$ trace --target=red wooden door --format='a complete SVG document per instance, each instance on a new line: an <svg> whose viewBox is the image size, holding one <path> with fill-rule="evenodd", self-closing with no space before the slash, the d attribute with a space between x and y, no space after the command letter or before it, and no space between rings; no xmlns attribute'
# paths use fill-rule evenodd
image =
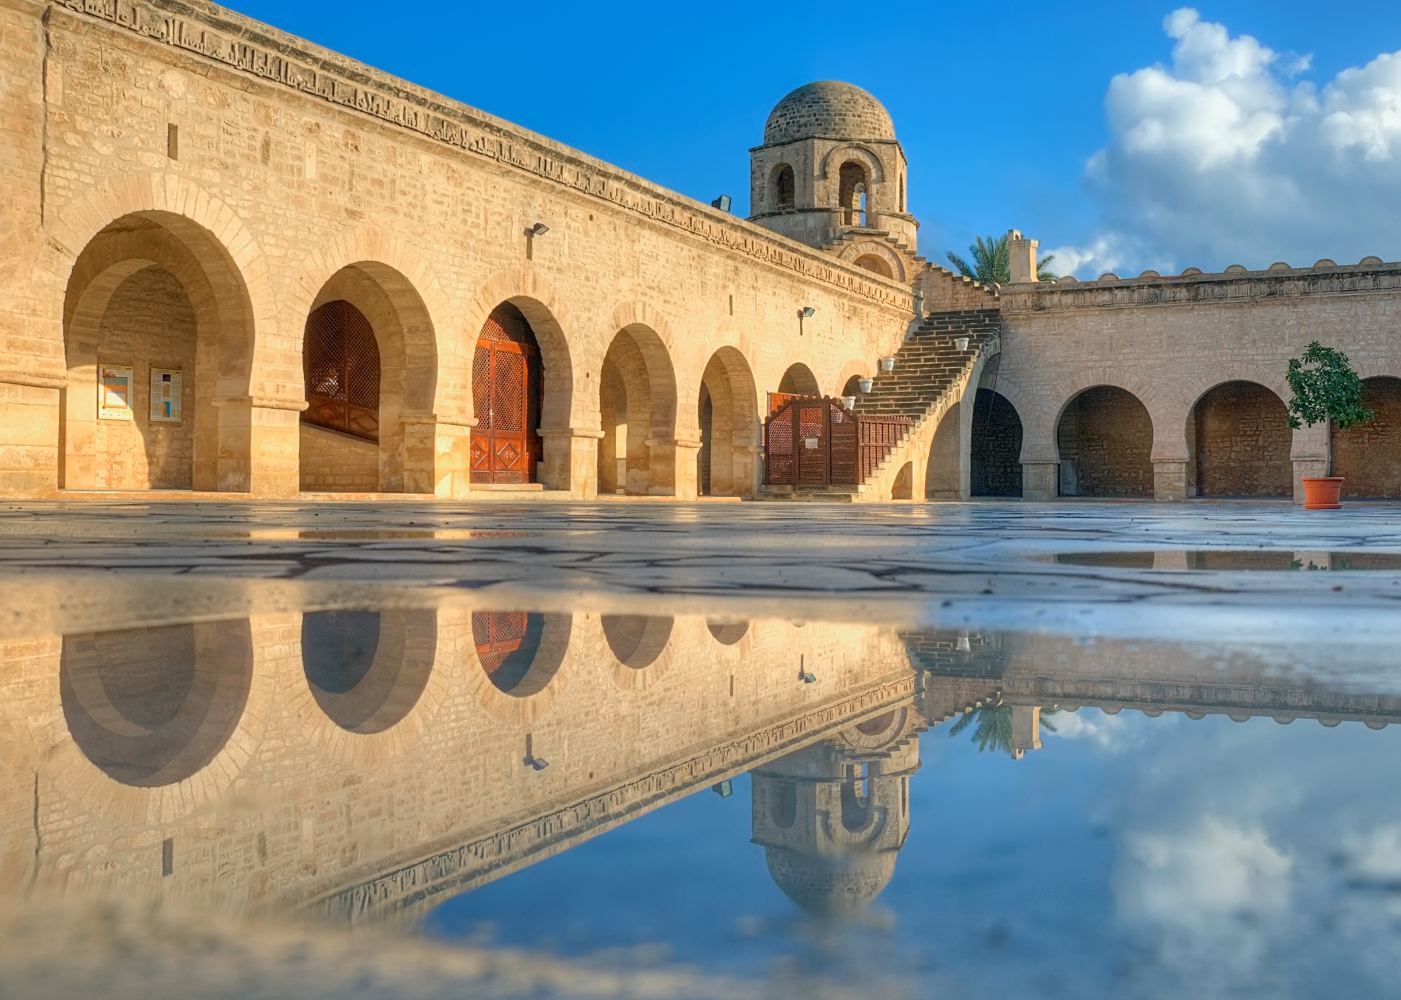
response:
<svg viewBox="0 0 1401 1000"><path fill-rule="evenodd" d="M478 341L473 364L473 396L477 424L471 435L471 481L487 483L528 483L534 481L535 466L541 448L538 436L540 365L533 335L519 312L513 316L499 310L489 319Z"/></svg>

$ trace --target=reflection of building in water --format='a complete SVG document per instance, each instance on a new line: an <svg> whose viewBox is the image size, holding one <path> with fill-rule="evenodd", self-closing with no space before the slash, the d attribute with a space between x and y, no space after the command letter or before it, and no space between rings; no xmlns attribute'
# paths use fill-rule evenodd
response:
<svg viewBox="0 0 1401 1000"><path fill-rule="evenodd" d="M1086 647L1055 637L948 632L899 637L874 626L653 616L492 612L442 609L263 613L241 620L0 642L0 887L55 891L73 887L145 898L173 894L224 899L259 912L312 907L348 920L406 919L435 902L537 862L689 794L747 771L754 772L753 834L779 887L814 913L848 913L872 899L889 880L909 826L909 777L920 764L916 736L924 727L985 709L1005 710L1010 751L1035 749L1040 705L1249 714L1387 723L1401 717L1401 697L1349 685L1292 680L1248 651L1210 656L1184 646L1106 642Z"/></svg>
<svg viewBox="0 0 1401 1000"><path fill-rule="evenodd" d="M126 895L214 897L260 911L311 907L357 921L401 917L560 851L675 800L909 701L915 682L899 639L874 627L658 616L386 609L260 614L248 619L0 643L0 731L7 753L0 765L0 887L56 891L75 886ZM811 684L795 679L800 667L815 678Z"/></svg>
<svg viewBox="0 0 1401 1000"><path fill-rule="evenodd" d="M909 778L920 766L917 734L924 728L916 711L908 705L847 729L837 736L764 765L752 772L752 841L765 847L766 865L775 883L788 897L815 916L844 916L863 910L889 883L909 829Z"/></svg>

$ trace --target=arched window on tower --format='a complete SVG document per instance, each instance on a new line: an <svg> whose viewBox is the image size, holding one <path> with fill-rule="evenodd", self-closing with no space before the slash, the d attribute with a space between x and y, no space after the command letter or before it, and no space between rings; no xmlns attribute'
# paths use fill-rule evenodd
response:
<svg viewBox="0 0 1401 1000"><path fill-rule="evenodd" d="M850 226L865 226L867 200L867 177L865 168L859 163L849 161L840 167L838 201L840 212L840 224Z"/></svg>
<svg viewBox="0 0 1401 1000"><path fill-rule="evenodd" d="M792 167L787 164L781 164L774 170L773 180L772 203L777 210L788 210L795 207L795 179Z"/></svg>

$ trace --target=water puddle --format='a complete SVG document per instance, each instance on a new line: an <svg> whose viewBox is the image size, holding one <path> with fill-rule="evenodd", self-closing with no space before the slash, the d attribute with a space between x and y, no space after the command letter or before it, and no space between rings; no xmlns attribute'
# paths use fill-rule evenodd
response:
<svg viewBox="0 0 1401 1000"><path fill-rule="evenodd" d="M1093 567L1171 571L1401 571L1401 554L1369 551L1322 551L1194 549L1171 549L1167 550L1115 551L1098 551L1059 553L1049 558L1057 564Z"/></svg>
<svg viewBox="0 0 1401 1000"><path fill-rule="evenodd" d="M1324 669L1287 642L1175 642L987 629L916 627L618 607L606 611L510 610L425 600L418 605L264 610L246 616L29 637L1 643L0 772L0 979L15 996L247 996L633 995L679 997L1029 995L1053 980L1074 997L1229 995L1310 996L1324 982L1351 996L1384 995L1401 973L1395 942L1401 803L1376 791L1401 784L1401 683L1389 642L1347 646ZM1289 568L1299 553L1172 552L1198 569ZM1330 568L1382 568L1373 554L1322 553ZM1162 568L1158 552L1114 562L1067 556L1073 564Z"/></svg>

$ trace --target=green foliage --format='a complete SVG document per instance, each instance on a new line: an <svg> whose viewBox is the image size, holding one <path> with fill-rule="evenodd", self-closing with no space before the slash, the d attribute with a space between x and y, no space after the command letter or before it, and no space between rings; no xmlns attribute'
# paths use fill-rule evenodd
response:
<svg viewBox="0 0 1401 1000"><path fill-rule="evenodd" d="M1005 285L1011 282L1008 238L1005 234L1000 237L977 237L975 243L969 246L968 250L972 263L952 251L946 252L947 259L961 274L983 284L994 283ZM1055 255L1049 255L1038 263L1038 281L1055 282L1059 277L1048 267Z"/></svg>
<svg viewBox="0 0 1401 1000"><path fill-rule="evenodd" d="M1295 429L1328 421L1339 430L1371 421L1375 414L1362 405L1362 382L1345 354L1314 341L1310 343L1301 357L1288 361L1287 379L1292 395L1288 403L1289 425Z"/></svg>
<svg viewBox="0 0 1401 1000"><path fill-rule="evenodd" d="M970 725L976 723L972 738L980 752L997 751L1012 755L1012 706L999 703L981 707L958 718L948 731L949 737L955 737L967 730ZM1041 712L1041 728L1049 732L1056 732L1056 727L1049 717L1059 710L1050 706Z"/></svg>

